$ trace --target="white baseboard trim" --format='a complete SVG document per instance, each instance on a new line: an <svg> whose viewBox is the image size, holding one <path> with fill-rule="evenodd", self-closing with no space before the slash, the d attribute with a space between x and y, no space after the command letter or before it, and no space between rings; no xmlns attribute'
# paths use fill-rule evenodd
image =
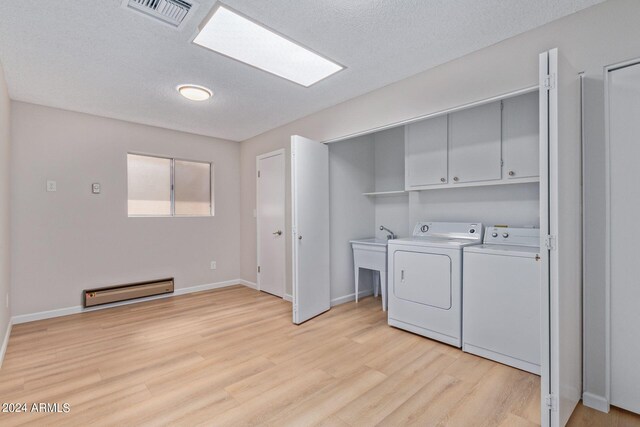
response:
<svg viewBox="0 0 640 427"><path fill-rule="evenodd" d="M243 279L240 279L236 282L250 288L255 289L257 289L257 284L253 282L248 281Z"/></svg>
<svg viewBox="0 0 640 427"><path fill-rule="evenodd" d="M107 306L103 306L85 309L81 306L76 306L63 308L27 314L13 316L12 319L13 324L20 324L40 320L58 317L80 313L86 311L91 311L121 305L124 303L115 303ZM143 299L135 301L127 301L127 303L142 301ZM155 297L150 297L143 300L149 300Z"/></svg>
<svg viewBox="0 0 640 427"><path fill-rule="evenodd" d="M603 412L608 413L610 409L610 405L608 401L605 397L593 394L588 392L584 392L582 397L583 403L586 406L597 410Z"/></svg>
<svg viewBox="0 0 640 427"><path fill-rule="evenodd" d="M191 287L177 289L176 288L172 294L161 295L162 297L166 297L182 295L197 292L215 289L227 287L237 285L243 285L242 281L238 279L239 280L233 280L213 283L193 286ZM129 303L138 302L135 300ZM126 301L122 303L128 303Z"/></svg>
<svg viewBox="0 0 640 427"><path fill-rule="evenodd" d="M2 347L0 349L0 367L1 369L3 363L6 352L8 346L9 338L11 333L12 327L12 320L10 317L6 332L2 343Z"/></svg>
<svg viewBox="0 0 640 427"><path fill-rule="evenodd" d="M331 300L331 306L335 306L355 300L355 292L342 297L335 298ZM372 295L374 291L370 290L365 290L363 291L359 291L359 296L360 298ZM292 302L294 297L290 294L285 294L283 298L285 301Z"/></svg>
<svg viewBox="0 0 640 427"><path fill-rule="evenodd" d="M353 301L355 301L355 291L354 293L348 294L344 296L338 297L331 300L331 307L335 306ZM373 295L373 290L371 289L366 289L358 292L359 296L359 298L362 298L368 296Z"/></svg>
<svg viewBox="0 0 640 427"><path fill-rule="evenodd" d="M11 318L12 324L19 324L34 321L64 316L74 314L99 310L148 301L176 296L237 285L243 285L255 289L255 284L240 279L232 280L176 289L170 294L165 294L142 298L128 301L124 301L95 307L85 308L81 305L52 310L14 316Z"/></svg>

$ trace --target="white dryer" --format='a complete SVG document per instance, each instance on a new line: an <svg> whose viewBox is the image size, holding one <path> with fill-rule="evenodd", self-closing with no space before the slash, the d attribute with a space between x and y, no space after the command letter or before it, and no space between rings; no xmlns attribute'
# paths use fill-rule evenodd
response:
<svg viewBox="0 0 640 427"><path fill-rule="evenodd" d="M540 375L540 312L540 273L539 250L540 236L539 229L525 228L506 228L490 227L485 232L484 244L464 249L463 278L463 351L468 352Z"/></svg>
<svg viewBox="0 0 640 427"><path fill-rule="evenodd" d="M464 247L482 243L483 226L479 223L418 222L415 227L412 237L388 241L388 324L399 328L459 347L461 346L462 312L462 251Z"/></svg>

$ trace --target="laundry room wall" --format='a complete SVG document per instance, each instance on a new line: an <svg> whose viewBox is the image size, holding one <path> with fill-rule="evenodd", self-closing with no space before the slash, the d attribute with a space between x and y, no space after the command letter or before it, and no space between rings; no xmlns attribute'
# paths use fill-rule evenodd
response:
<svg viewBox="0 0 640 427"><path fill-rule="evenodd" d="M372 134L374 148L375 166L374 170L375 184L374 191L378 192L404 190L404 125ZM409 222L409 194L401 194L390 196L380 196L373 199L375 206L375 236L379 238L386 238L388 232L378 229L382 224L401 237L407 237L411 232L412 228Z"/></svg>
<svg viewBox="0 0 640 427"><path fill-rule="evenodd" d="M176 289L232 281L237 284L240 269L239 170L239 143L20 102L13 101L11 105L12 165L12 285L13 317L55 310L77 309L82 305L82 289L174 277ZM215 217L127 217L127 156L129 152L212 162L214 167L214 187ZM57 192L46 192L46 180L56 180ZM91 185L95 182L102 184L101 194L91 194ZM210 264L215 259L218 269L210 270Z"/></svg>
<svg viewBox="0 0 640 427"><path fill-rule="evenodd" d="M372 200L362 195L363 192L370 191L374 184L374 146L372 136L363 136L351 140L329 145L330 216L330 227L331 295L332 305L341 302L354 296L354 271L351 245L350 240L354 239L372 237L375 224L375 208ZM362 285L362 290L371 289L371 274L364 272L360 281Z"/></svg>
<svg viewBox="0 0 640 427"><path fill-rule="evenodd" d="M604 114L604 81L601 67L592 65L585 74L583 81L583 173L584 201L583 205L584 279L583 301L585 313L583 327L585 331L583 344L585 369L584 390L601 403L606 402L606 324L605 263L606 251L603 243L606 239L606 192L605 159L606 155L604 145L605 137ZM640 45L638 50L634 57L640 57ZM616 62L612 57L606 65Z"/></svg>
<svg viewBox="0 0 640 427"><path fill-rule="evenodd" d="M410 193L410 224L421 221L481 222L484 226L501 225L507 225L517 227L539 227L539 183L516 184L431 190Z"/></svg>

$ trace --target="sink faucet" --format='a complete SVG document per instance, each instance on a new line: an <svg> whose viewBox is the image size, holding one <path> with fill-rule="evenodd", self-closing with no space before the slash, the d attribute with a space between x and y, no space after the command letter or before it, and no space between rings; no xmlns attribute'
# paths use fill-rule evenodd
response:
<svg viewBox="0 0 640 427"><path fill-rule="evenodd" d="M385 230L390 234L387 235L387 239L389 240L398 238L397 237L397 236L394 232L387 228L381 225L379 229L382 231Z"/></svg>

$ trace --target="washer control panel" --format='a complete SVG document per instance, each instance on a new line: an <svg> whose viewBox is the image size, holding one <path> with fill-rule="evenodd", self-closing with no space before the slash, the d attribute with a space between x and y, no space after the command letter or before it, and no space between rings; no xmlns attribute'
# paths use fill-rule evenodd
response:
<svg viewBox="0 0 640 427"><path fill-rule="evenodd" d="M502 227L488 227L485 234L484 241L485 244L503 244L536 247L540 246L540 230L537 228L524 228Z"/></svg>
<svg viewBox="0 0 640 427"><path fill-rule="evenodd" d="M467 239L482 241L483 233L484 229L482 223L461 223L439 222L418 222L414 228L413 235L415 237L431 237Z"/></svg>

